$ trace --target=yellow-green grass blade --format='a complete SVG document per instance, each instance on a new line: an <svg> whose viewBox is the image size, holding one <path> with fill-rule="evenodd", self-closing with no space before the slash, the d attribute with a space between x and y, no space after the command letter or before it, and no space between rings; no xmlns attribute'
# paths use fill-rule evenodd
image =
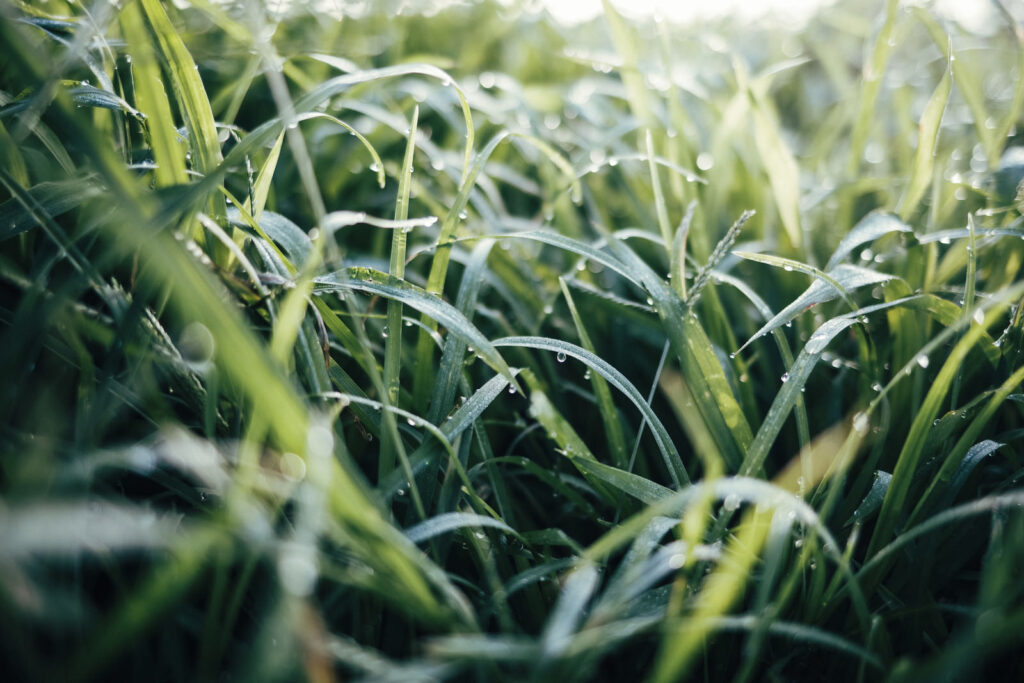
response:
<svg viewBox="0 0 1024 683"><path fill-rule="evenodd" d="M170 79L185 126L189 134L189 146L194 167L201 173L205 174L214 169L222 160L215 121L197 66L171 22L162 4L157 0L136 0L139 4L146 23L147 32L154 40L163 66ZM210 197L211 214L216 220L224 217L224 204L215 197Z"/></svg>
<svg viewBox="0 0 1024 683"><path fill-rule="evenodd" d="M862 71L862 81L856 114L853 120L853 126L850 136L850 155L848 165L849 175L854 176L860 168L864 151L876 114L875 110L879 92L883 83L883 78L893 45L893 38L899 7L899 0L886 0L884 18L875 40L870 56L866 54Z"/></svg>
<svg viewBox="0 0 1024 683"><path fill-rule="evenodd" d="M907 221L914 213L933 179L933 168L942 119L950 96L953 82L952 62L950 58L947 63L943 76L929 100L919 121L917 148L908 184L895 210L902 220Z"/></svg>

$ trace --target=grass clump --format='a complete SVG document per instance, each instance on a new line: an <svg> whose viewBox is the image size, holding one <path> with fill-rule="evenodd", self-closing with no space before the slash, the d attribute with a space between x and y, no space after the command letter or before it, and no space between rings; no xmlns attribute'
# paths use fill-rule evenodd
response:
<svg viewBox="0 0 1024 683"><path fill-rule="evenodd" d="M691 27L626 21L609 3L601 20L567 29L521 9L484 3L393 17L376 5L330 21L306 9L139 0L85 4L53 1L0 4L0 377L0 653L14 679L372 679L933 680L1022 673L1024 494L1020 454L1024 230L1020 125L1024 100L1023 18L997 3L981 34L925 7L861 1L822 11L796 30L728 22Z"/></svg>

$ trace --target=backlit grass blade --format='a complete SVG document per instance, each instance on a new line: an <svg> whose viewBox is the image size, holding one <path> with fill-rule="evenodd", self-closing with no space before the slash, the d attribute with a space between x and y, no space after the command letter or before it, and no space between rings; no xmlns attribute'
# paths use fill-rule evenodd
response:
<svg viewBox="0 0 1024 683"><path fill-rule="evenodd" d="M803 231L799 205L800 187L800 171L796 160L785 141L776 115L765 100L755 94L752 112L755 142L770 185L777 210L781 219L782 225L791 245L795 248L800 248L803 243Z"/></svg>
<svg viewBox="0 0 1024 683"><path fill-rule="evenodd" d="M847 170L854 175L860 167L865 147L876 115L875 111L879 92L883 83L883 78L894 44L893 37L898 16L899 0L886 0L883 20L879 29L869 56L866 49L862 71L862 83L857 101L858 105L853 121L853 126L850 139L850 153Z"/></svg>
<svg viewBox="0 0 1024 683"><path fill-rule="evenodd" d="M137 0L147 25L148 32L153 38L163 65L167 72L186 128L189 134L188 142L194 166L200 173L207 173L215 168L222 159L214 118L197 66L170 21L162 5L156 0ZM210 196L210 213L216 220L224 217L224 205L214 196Z"/></svg>
<svg viewBox="0 0 1024 683"><path fill-rule="evenodd" d="M133 1L125 7L120 16L122 29L128 38L128 47L132 54L132 71L136 105L146 116L149 141L156 164L155 175L158 187L188 183L185 159L185 150L180 143L166 90L163 84L158 53L149 39L141 4Z"/></svg>
<svg viewBox="0 0 1024 683"><path fill-rule="evenodd" d="M645 133L646 151L650 161L649 167L655 206L659 229L664 243L667 247L673 244L672 230L669 221L667 208L658 170L653 160L655 156L653 139L649 129Z"/></svg>
<svg viewBox="0 0 1024 683"><path fill-rule="evenodd" d="M953 81L952 62L947 59L947 65L940 81L928 102L919 122L917 148L908 184L895 210L902 220L906 221L913 215L932 180L932 173L941 123L949 98Z"/></svg>
<svg viewBox="0 0 1024 683"><path fill-rule="evenodd" d="M245 206L256 220L260 219L265 208L271 187L273 177L276 169L285 135L281 134L274 143L253 184L251 197L247 198Z"/></svg>

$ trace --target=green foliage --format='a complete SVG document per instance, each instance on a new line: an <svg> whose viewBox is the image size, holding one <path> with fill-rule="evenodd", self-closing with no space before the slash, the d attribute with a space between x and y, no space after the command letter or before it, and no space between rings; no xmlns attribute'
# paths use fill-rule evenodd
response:
<svg viewBox="0 0 1024 683"><path fill-rule="evenodd" d="M1024 677L1024 499L1021 437L1024 433L1024 145L1024 16L997 2L982 36L927 7L865 0L825 9L801 27L631 22L606 1L602 19L562 28L521 7L469 2L422 16L373 2L351 16L218 2L0 2L0 658L11 680L169 679L318 680L960 680L973 676Z"/></svg>

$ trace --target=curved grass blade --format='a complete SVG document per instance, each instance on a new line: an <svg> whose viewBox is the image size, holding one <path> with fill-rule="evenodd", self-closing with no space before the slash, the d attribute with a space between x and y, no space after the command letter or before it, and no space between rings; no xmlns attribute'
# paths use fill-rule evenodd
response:
<svg viewBox="0 0 1024 683"><path fill-rule="evenodd" d="M480 174L493 153L502 142L513 136L529 141L544 153L571 178L571 168L557 152L546 143L534 137L511 132L506 130L495 135L478 155L472 166L464 176L458 192L442 223L428 277L427 292L441 294L446 280L451 251L456 230L461 221L466 204ZM431 320L423 319L425 328L420 331L416 349L416 364L413 391L413 405L425 407L427 401L432 367L431 359L432 349L429 336L429 329L433 329ZM574 178L574 193L579 191Z"/></svg>
<svg viewBox="0 0 1024 683"><path fill-rule="evenodd" d="M642 286L639 280L628 269L622 262L592 245L585 242L550 231L540 230L513 233L495 234L489 235L490 238L498 240L513 239L525 239L548 244L581 256L612 270L638 286Z"/></svg>
<svg viewBox="0 0 1024 683"><path fill-rule="evenodd" d="M921 497L909 518L909 524L917 520L932 506L941 500L947 503L952 502L977 460L995 451L1002 445L991 440L974 443L994 416L997 410L1014 391L1018 389L1024 378L1024 366L1010 375L988 401L985 406L960 437L936 473L929 487Z"/></svg>
<svg viewBox="0 0 1024 683"><path fill-rule="evenodd" d="M859 246L895 232L908 233L913 231L911 227L892 214L878 210L870 213L858 222L842 239L825 267L825 272L831 272L855 249Z"/></svg>
<svg viewBox="0 0 1024 683"><path fill-rule="evenodd" d="M740 475L749 476L761 468L790 411L801 395L801 391L815 365L828 345L838 334L857 323L862 316L906 303L908 298L866 307L849 314L830 319L816 329L783 379L783 386L777 394L747 453L742 466L739 470Z"/></svg>
<svg viewBox="0 0 1024 683"><path fill-rule="evenodd" d="M370 268L353 267L314 279L316 291L362 291L397 300L419 311L438 323L445 325L453 333L475 348L478 354L485 362L502 375L515 387L519 387L507 364L487 338L457 309L439 298L411 284Z"/></svg>
<svg viewBox="0 0 1024 683"><path fill-rule="evenodd" d="M673 489L668 488L641 476L627 471L604 464L596 460L581 459L573 462L582 472L600 480L648 505L653 504L664 499L673 493Z"/></svg>
<svg viewBox="0 0 1024 683"><path fill-rule="evenodd" d="M599 410L601 414L613 461L620 469L628 466L628 462L625 439L619 417L606 381L600 373L593 373L591 377L591 383L596 397ZM560 277L559 284L565 299L582 345L590 353L596 356L595 349L566 283L565 277Z"/></svg>
<svg viewBox="0 0 1024 683"><path fill-rule="evenodd" d="M405 535L413 542L419 544L427 540L452 531L465 528L494 528L513 536L520 537L516 531L499 519L473 513L459 512L443 513L404 530Z"/></svg>
<svg viewBox="0 0 1024 683"><path fill-rule="evenodd" d="M45 181L26 189L26 193L31 199L32 205L51 217L57 217L73 209L102 192L102 188L94 177L83 177L57 181ZM0 204L0 242L37 226L39 223L23 202L15 197Z"/></svg>
<svg viewBox="0 0 1024 683"><path fill-rule="evenodd" d="M571 356L579 360L606 379L609 383L628 397L648 421L673 481L677 487L690 482L689 476L678 452L663 424L637 389L620 372L597 356L583 348L560 340L541 337L507 337L493 341L495 347L513 346L540 349L554 352L561 357Z"/></svg>
<svg viewBox="0 0 1024 683"><path fill-rule="evenodd" d="M766 323L735 352L740 353L754 341L790 322L800 314L813 306L842 297L849 303L851 309L856 309L849 297L848 292L855 289L888 281L895 276L847 264L840 264L827 273L805 266L798 268L791 260L760 254L753 254L746 252L733 252L743 258L792 270L801 270L813 275L817 278L804 292Z"/></svg>
<svg viewBox="0 0 1024 683"><path fill-rule="evenodd" d="M875 470L871 487L861 502L852 514L851 518L846 523L846 527L857 523L862 524L869 520L880 507L885 496L892 478L892 474L881 470Z"/></svg>
<svg viewBox="0 0 1024 683"><path fill-rule="evenodd" d="M918 525L908 529L876 552L869 555L870 559L860 569L857 574L858 579L869 581L876 573L884 568L899 551L919 538L933 533L947 526L981 515L989 514L998 510L1018 508L1024 504L1024 492L1016 491L1007 494L991 495L944 511L934 515Z"/></svg>
<svg viewBox="0 0 1024 683"><path fill-rule="evenodd" d="M403 65L413 68L401 73L404 74L417 74L430 76L439 79L442 85L454 88L460 103L466 129L464 151L463 178L468 174L472 156L472 151L475 141L475 131L470 106L463 90L453 78L445 71L435 66L427 64ZM334 56L321 54L310 54L309 57L345 72L350 72L353 66L351 62ZM357 72L353 75L358 76L361 72Z"/></svg>

